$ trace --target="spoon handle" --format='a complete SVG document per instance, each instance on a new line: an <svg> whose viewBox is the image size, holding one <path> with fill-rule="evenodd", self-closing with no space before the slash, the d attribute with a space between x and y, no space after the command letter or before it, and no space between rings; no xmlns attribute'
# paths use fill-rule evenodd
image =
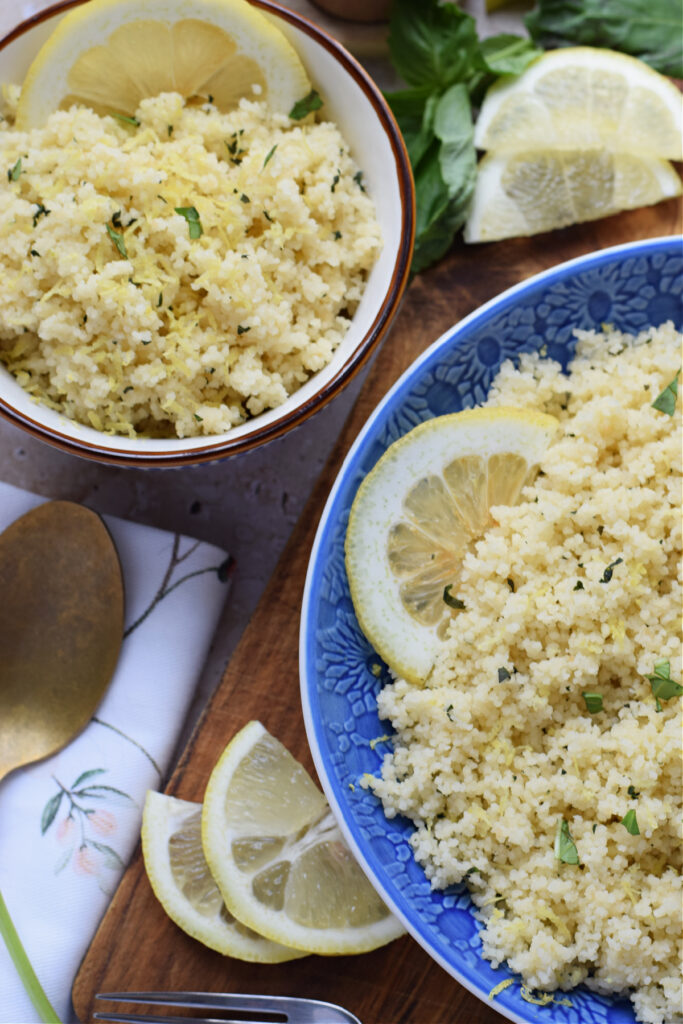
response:
<svg viewBox="0 0 683 1024"><path fill-rule="evenodd" d="M62 1024L50 1002L32 966L9 914L6 904L0 891L0 934L3 939L25 989L42 1021L46 1024Z"/></svg>

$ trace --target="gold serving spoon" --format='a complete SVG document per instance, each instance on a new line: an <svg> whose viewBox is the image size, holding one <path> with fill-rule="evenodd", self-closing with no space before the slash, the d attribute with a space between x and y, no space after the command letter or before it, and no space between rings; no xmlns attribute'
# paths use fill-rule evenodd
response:
<svg viewBox="0 0 683 1024"><path fill-rule="evenodd" d="M11 771L47 757L62 748L86 726L100 702L115 670L123 635L123 582L117 552L105 525L97 514L75 502L53 501L38 506L12 523L0 536L0 592L3 596L0 618L0 782ZM0 931L24 985L43 1022L60 1022L32 968L0 893Z"/></svg>

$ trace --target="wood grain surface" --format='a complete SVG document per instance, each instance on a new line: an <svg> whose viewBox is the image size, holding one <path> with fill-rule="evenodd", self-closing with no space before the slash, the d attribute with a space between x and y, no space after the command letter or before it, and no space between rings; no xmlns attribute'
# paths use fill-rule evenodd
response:
<svg viewBox="0 0 683 1024"><path fill-rule="evenodd" d="M167 792L181 798L201 802L209 774L228 741L249 720L257 718L313 772L300 706L298 667L298 631L301 601L308 559L321 511L344 456L375 405L409 364L447 328L507 287L564 260L621 242L676 233L681 230L681 201L671 200L658 206L532 238L471 247L457 244L447 258L412 282L392 330L376 358L364 386L263 597L215 693L168 782ZM138 847L75 979L72 998L80 1021L91 1022L97 992L147 989L227 991L309 996L340 1003L369 1024L501 1024L495 1005L482 1003L440 968L408 935L373 953L352 957L325 958L314 956L281 965L253 965L221 956L186 936L166 915L151 892Z"/></svg>

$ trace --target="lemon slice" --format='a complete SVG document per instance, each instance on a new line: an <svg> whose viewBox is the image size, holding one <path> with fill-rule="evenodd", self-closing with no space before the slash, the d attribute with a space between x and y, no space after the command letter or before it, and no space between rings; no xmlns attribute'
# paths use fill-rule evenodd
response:
<svg viewBox="0 0 683 1024"><path fill-rule="evenodd" d="M201 804L184 801L148 790L143 813L142 846L146 871L154 892L167 913L183 931L218 952L247 961L274 963L301 957L301 952L269 941L246 927L228 912L218 889L209 871L203 852L201 840Z"/></svg>
<svg viewBox="0 0 683 1024"><path fill-rule="evenodd" d="M213 770L206 790L202 818L202 840L208 865L233 915L249 927L277 942L321 955L358 953L380 947L404 932L377 895L349 851L324 797L303 767L259 722L252 721L233 738Z"/></svg>
<svg viewBox="0 0 683 1024"><path fill-rule="evenodd" d="M346 566L354 608L361 628L380 655L397 674L414 683L424 682L432 667L435 654L456 610L447 601L457 602L457 583L464 554L495 520L495 506L515 504L524 484L534 475L558 424L554 417L531 411L501 407L472 409L426 421L392 444L360 485L351 509L346 537Z"/></svg>
<svg viewBox="0 0 683 1024"><path fill-rule="evenodd" d="M589 47L569 47L548 52L535 61L517 79L506 76L488 90L477 120L474 139L476 148L496 152L559 148L572 150L605 148L614 151L644 153L651 157L683 159L683 98L672 82L636 58L609 50Z"/></svg>
<svg viewBox="0 0 683 1024"><path fill-rule="evenodd" d="M539 233L611 215L617 212L653 204L681 193L681 179L668 161L602 150L568 152L544 150L505 154L487 154L479 163L474 195L464 232L465 242L479 242Z"/></svg>
<svg viewBox="0 0 683 1024"><path fill-rule="evenodd" d="M229 110L244 96L266 100L272 109L288 114L295 102L310 92L311 84L298 55L280 30L247 0L144 0L90 0L66 15L40 50L26 76L17 113L17 126L25 130L43 125L53 111L79 102L103 113L135 114L141 100L167 92L179 92L186 98L211 99L222 110Z"/></svg>

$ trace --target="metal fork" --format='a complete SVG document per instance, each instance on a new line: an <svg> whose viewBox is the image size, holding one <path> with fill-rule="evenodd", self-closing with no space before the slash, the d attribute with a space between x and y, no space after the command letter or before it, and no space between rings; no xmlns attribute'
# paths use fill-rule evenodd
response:
<svg viewBox="0 0 683 1024"><path fill-rule="evenodd" d="M164 1016L130 1013L122 1011L94 1013L94 1019L122 1024L361 1024L357 1017L338 1005L313 999L281 996L192 992L123 992L123 993L98 993L95 998L115 1002L134 1003L175 1008L199 1008L207 1010L227 1010L241 1015L241 1020L205 1017Z"/></svg>

